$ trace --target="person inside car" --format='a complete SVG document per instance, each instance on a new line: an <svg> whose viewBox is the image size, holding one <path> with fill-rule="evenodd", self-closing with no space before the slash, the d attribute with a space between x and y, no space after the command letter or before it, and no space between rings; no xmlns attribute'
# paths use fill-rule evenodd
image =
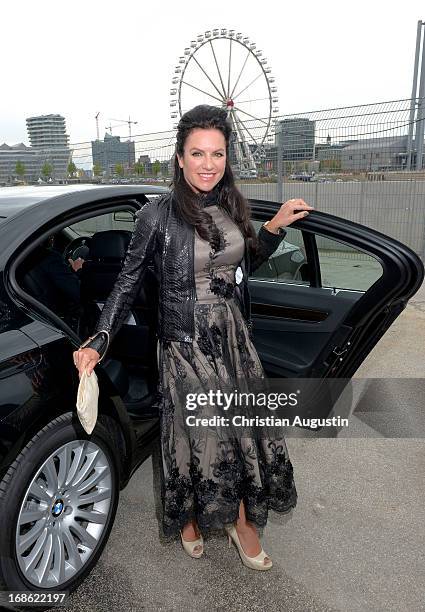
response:
<svg viewBox="0 0 425 612"><path fill-rule="evenodd" d="M50 235L36 252L31 260L31 267L27 271L24 277L24 283L31 294L47 307L61 317L73 329L77 331L79 319L82 313L79 276L85 260L80 257L76 259L68 258L69 266L65 261L62 255L54 246L54 235Z"/></svg>

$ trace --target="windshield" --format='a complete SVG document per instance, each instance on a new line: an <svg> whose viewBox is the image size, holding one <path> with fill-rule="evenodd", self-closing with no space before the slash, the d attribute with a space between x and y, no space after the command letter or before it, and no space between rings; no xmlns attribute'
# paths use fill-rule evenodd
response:
<svg viewBox="0 0 425 612"><path fill-rule="evenodd" d="M133 231L134 227L134 219L132 211L117 211L85 219L74 224L68 227L72 230L79 236L88 237L99 231L114 230L122 230Z"/></svg>

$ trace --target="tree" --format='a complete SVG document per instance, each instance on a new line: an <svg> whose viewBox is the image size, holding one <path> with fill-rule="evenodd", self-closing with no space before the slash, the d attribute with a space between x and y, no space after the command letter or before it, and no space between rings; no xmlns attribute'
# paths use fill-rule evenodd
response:
<svg viewBox="0 0 425 612"><path fill-rule="evenodd" d="M67 168L69 178L70 177L74 177L77 172L77 168L74 162L72 161L70 161Z"/></svg>
<svg viewBox="0 0 425 612"><path fill-rule="evenodd" d="M143 163L139 162L138 162L134 164L134 169L135 173L139 176L145 173L145 167Z"/></svg>
<svg viewBox="0 0 425 612"><path fill-rule="evenodd" d="M115 166L115 172L118 176L123 177L125 173L123 164L121 163L117 163Z"/></svg>
<svg viewBox="0 0 425 612"><path fill-rule="evenodd" d="M289 175L294 173L295 167L294 163L291 161L285 161L287 160L283 161L283 170L285 175Z"/></svg>
<svg viewBox="0 0 425 612"><path fill-rule="evenodd" d="M97 163L93 165L93 174L95 177L103 175L102 174L102 167L100 166L101 165Z"/></svg>
<svg viewBox="0 0 425 612"><path fill-rule="evenodd" d="M319 170L340 170L341 168L341 160L333 158L334 159L329 159L321 160L320 163Z"/></svg>
<svg viewBox="0 0 425 612"><path fill-rule="evenodd" d="M152 171L155 176L157 176L161 169L161 164L159 160L155 160L155 161L152 165Z"/></svg>
<svg viewBox="0 0 425 612"><path fill-rule="evenodd" d="M331 165L331 169L336 170L341 170L341 160L339 159L333 159Z"/></svg>
<svg viewBox="0 0 425 612"><path fill-rule="evenodd" d="M21 180L23 180L24 176L25 176L26 170L24 163L20 161L18 161L16 162L15 171L16 173Z"/></svg>
<svg viewBox="0 0 425 612"><path fill-rule="evenodd" d="M43 165L41 171L42 176L46 179L52 176L53 169L52 165L48 162L46 161Z"/></svg>

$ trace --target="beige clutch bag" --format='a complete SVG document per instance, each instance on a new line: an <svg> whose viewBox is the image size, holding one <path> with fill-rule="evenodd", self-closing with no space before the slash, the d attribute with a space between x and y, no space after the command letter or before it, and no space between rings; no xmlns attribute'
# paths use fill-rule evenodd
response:
<svg viewBox="0 0 425 612"><path fill-rule="evenodd" d="M79 419L85 431L89 434L91 434L96 424L98 412L98 400L99 392L98 381L96 373L93 370L90 376L88 376L85 370L81 377L78 390L76 406Z"/></svg>

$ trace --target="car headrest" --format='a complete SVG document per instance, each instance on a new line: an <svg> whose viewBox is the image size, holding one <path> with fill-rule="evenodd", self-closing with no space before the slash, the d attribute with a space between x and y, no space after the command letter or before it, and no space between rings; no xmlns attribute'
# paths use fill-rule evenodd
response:
<svg viewBox="0 0 425 612"><path fill-rule="evenodd" d="M90 245L90 258L93 260L120 260L124 258L131 239L131 232L126 230L105 230L107 231L96 232L92 237Z"/></svg>

